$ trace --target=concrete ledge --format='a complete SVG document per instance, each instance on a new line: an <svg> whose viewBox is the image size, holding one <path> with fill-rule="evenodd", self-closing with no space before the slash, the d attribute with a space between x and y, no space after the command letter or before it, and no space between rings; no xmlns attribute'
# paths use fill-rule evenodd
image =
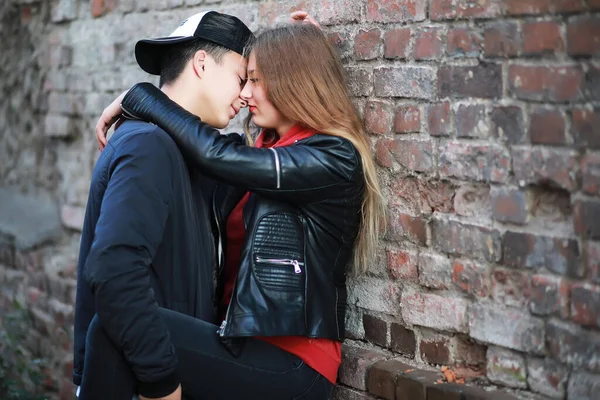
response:
<svg viewBox="0 0 600 400"><path fill-rule="evenodd" d="M390 359L388 354L370 349L344 345L343 350L344 357L340 372L340 384L335 388L332 398L336 400L380 399L391 400L518 400L514 395L504 391L487 391L480 387L450 383L438 383L444 378L441 372L417 369L399 359ZM366 382L363 380L366 373Z"/></svg>
<svg viewBox="0 0 600 400"><path fill-rule="evenodd" d="M58 205L48 196L40 196L24 195L12 188L0 188L0 248L13 247L18 251L24 251L56 238L62 231Z"/></svg>

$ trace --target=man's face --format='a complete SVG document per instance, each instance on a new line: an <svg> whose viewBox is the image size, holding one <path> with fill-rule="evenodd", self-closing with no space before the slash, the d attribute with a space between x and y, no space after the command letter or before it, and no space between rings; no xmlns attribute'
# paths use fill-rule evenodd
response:
<svg viewBox="0 0 600 400"><path fill-rule="evenodd" d="M221 129L226 127L231 119L235 117L239 111L240 107L239 97L242 88L246 80L246 74L247 62L240 54L230 51L222 59L219 64L209 54L205 57L204 68L200 84L201 88L200 97L202 111L201 120L216 128Z"/></svg>

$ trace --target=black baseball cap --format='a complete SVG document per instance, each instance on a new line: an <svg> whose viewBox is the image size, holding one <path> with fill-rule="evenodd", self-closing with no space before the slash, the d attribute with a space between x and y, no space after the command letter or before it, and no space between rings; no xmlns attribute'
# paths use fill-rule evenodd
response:
<svg viewBox="0 0 600 400"><path fill-rule="evenodd" d="M140 40L136 43L135 50L136 59L140 67L145 71L154 75L160 75L161 58L174 45L191 41L197 39L202 39L227 48L239 54L243 54L245 47L249 45L254 38L253 34L245 24L236 17L226 14L222 14L215 11L209 11L196 14L184 20L176 30L167 37Z"/></svg>

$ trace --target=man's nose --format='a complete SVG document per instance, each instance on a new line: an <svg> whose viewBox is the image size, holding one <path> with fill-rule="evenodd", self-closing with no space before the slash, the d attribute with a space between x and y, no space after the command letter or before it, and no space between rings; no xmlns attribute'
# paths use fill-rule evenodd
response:
<svg viewBox="0 0 600 400"><path fill-rule="evenodd" d="M241 100L246 102L246 105L251 97L251 90L247 82L240 93L240 98Z"/></svg>

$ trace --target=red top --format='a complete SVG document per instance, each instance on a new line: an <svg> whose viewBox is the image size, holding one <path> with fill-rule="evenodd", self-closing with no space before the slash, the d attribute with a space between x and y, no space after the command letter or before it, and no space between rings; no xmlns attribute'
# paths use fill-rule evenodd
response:
<svg viewBox="0 0 600 400"><path fill-rule="evenodd" d="M341 360L341 343L332 339L316 338L310 338L302 336L276 336L274 337L257 337L301 358L305 363L328 379L332 384L336 383L337 375ZM227 246L224 269L224 292L221 304L225 310L230 302L232 296L234 284L239 268L241 251L245 234L245 229L242 216L243 209L251 192L247 192L229 216L226 224ZM263 143L263 133L257 140L256 147L278 147L290 145L297 141L311 136L316 132L299 126L295 126L280 139L271 143Z"/></svg>

